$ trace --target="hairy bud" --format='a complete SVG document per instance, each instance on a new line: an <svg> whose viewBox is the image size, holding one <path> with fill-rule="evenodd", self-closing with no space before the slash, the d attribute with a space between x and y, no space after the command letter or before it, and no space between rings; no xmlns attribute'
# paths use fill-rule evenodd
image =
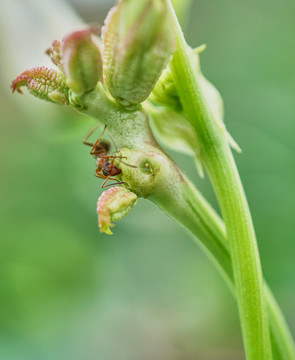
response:
<svg viewBox="0 0 295 360"><path fill-rule="evenodd" d="M12 92L18 91L16 92L22 93L21 87L26 86L31 94L39 98L57 103L64 105L68 104L68 88L65 83L65 79L64 75L60 72L55 70L44 67L37 67L27 70L26 70L14 79L11 85Z"/></svg>
<svg viewBox="0 0 295 360"><path fill-rule="evenodd" d="M97 204L98 224L101 232L104 232L110 235L113 234L109 228L113 226L112 221L116 221L127 215L135 204L136 204L137 198L136 194L122 187L113 187L102 193L98 200Z"/></svg>

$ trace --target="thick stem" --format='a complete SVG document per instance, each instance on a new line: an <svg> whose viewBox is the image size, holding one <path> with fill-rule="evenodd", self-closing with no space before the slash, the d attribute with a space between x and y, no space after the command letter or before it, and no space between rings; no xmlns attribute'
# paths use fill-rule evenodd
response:
<svg viewBox="0 0 295 360"><path fill-rule="evenodd" d="M287 324L278 304L275 299L270 289L266 283L265 290L265 297L268 308L269 319L270 325L270 331L273 353L273 360L295 360L295 348L294 343Z"/></svg>
<svg viewBox="0 0 295 360"><path fill-rule="evenodd" d="M181 183L176 187L167 186L165 190L157 193L148 198L157 205L166 214L192 233L195 239L207 255L217 266L226 281L230 287L233 293L235 293L234 288L232 265L231 257L226 243L225 230L224 224L214 210L201 194L186 178L182 177Z"/></svg>
<svg viewBox="0 0 295 360"><path fill-rule="evenodd" d="M97 88L81 96L76 96L71 99L71 105L78 111L95 119L103 125L107 125L107 132L111 135L114 142L118 148L125 147L132 149L147 149L147 146L157 147L157 144L150 129L146 115L142 110L141 105L138 105L137 109L130 111L127 110L106 95L105 91L100 83L98 83Z"/></svg>
<svg viewBox="0 0 295 360"><path fill-rule="evenodd" d="M233 295L236 297L235 287L230 253L224 225L222 221L204 198L194 187L190 182L184 179L183 184L179 186L177 191L168 187L166 189L166 193L162 192L150 199L165 212L169 216L192 233L196 241L201 247L221 272ZM295 360L295 347L287 325L279 307L270 290L266 284L264 291L265 302L267 305L270 328L273 357L274 360Z"/></svg>
<svg viewBox="0 0 295 360"><path fill-rule="evenodd" d="M135 111L127 111L104 95L100 88L89 93L79 100L79 111L88 114L102 124L107 124L109 133L119 147L126 147L125 151L132 162L138 160L138 164L145 164L146 159L151 166L162 169L157 174L161 177L156 188L149 189L150 183L149 179L153 178L153 174L146 173L146 181L140 186L137 182L139 177L136 171L140 171L140 166L136 169L121 164L127 182L134 182L134 190L141 196L147 197L159 206L166 213L191 232L202 245L203 249L220 270L233 293L235 295L231 257L226 239L225 227L222 221L203 197L182 175L176 166L161 150L155 142L148 125L146 115L139 109ZM276 360L295 360L295 352L293 343L286 324L278 306L267 288L265 295L265 300L268 306L273 348Z"/></svg>
<svg viewBox="0 0 295 360"><path fill-rule="evenodd" d="M234 296L236 297L235 287L231 255L229 249L229 244L226 237L226 232L224 224L220 218L204 198L184 176L180 172L175 164L161 149L148 147L145 151L125 148L121 148L121 154L127 157L137 168L131 168L124 164L120 164L122 169L123 179L128 185L128 188L139 196L145 197L152 201L168 215L192 233L197 241L201 246L203 250L215 264L229 286ZM271 332L272 346L275 360L288 360L295 359L295 351L293 342L284 318L269 289L266 286L263 293L267 306Z"/></svg>
<svg viewBox="0 0 295 360"><path fill-rule="evenodd" d="M198 84L196 75L187 50L187 46L170 2L168 0L176 38L176 50L172 62L172 70L176 86L185 111L189 120L195 129L199 140L203 160L208 172L219 202L225 224L230 247L240 319L246 356L248 360L270 360L272 356L267 313L263 293L263 280L260 262L253 225L245 196L233 158L225 137L218 127L203 98Z"/></svg>

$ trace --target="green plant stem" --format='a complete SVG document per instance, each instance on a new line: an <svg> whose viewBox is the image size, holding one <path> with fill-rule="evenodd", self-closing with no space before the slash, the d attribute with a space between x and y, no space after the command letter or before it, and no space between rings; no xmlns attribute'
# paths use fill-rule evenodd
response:
<svg viewBox="0 0 295 360"><path fill-rule="evenodd" d="M175 165L159 148L154 140L148 125L147 118L143 112L139 110L128 112L105 96L99 86L96 90L78 99L80 107L76 106L77 110L94 118L103 125L107 123L107 129L118 147L124 146L141 151L147 155L152 148L159 153L162 153L163 159L162 167L169 168L170 176L164 171L163 179L164 187L148 197L167 214L191 232L202 246L204 251L217 266L235 296L235 289L231 256L228 245L224 223L204 198L189 181L184 178ZM266 287L265 294L265 299L268 309L273 353L275 360L295 360L295 351L293 341L283 316L270 291ZM127 167L123 171L124 175L129 171L131 176L137 178L137 170ZM136 150L130 150L132 154Z"/></svg>
<svg viewBox="0 0 295 360"><path fill-rule="evenodd" d="M73 105L81 112L91 116L101 123L108 125L107 129L118 147L127 146L133 152L139 150L148 157L149 151L153 150L162 155L163 159L162 166L167 167L171 173L168 177L164 170L163 182L164 186L157 192L150 194L149 199L153 201L170 216L192 232L201 242L203 249L218 267L235 296L235 288L231 257L226 240L226 232L223 222L203 197L181 174L173 162L160 150L153 137L148 124L146 115L142 112L140 108L134 111L127 111L104 95L99 85L96 90L76 100L79 105ZM271 332L272 346L276 360L295 360L295 354L293 342L281 312L268 289L264 295L268 306ZM122 171L125 175L128 171L133 178L138 178L135 169L128 167Z"/></svg>
<svg viewBox="0 0 295 360"><path fill-rule="evenodd" d="M265 299L267 304L270 326L270 330L271 340L273 352L273 360L295 360L295 349L294 342L291 335L286 322L280 308L267 284L265 286Z"/></svg>
<svg viewBox="0 0 295 360"><path fill-rule="evenodd" d="M186 178L176 192L174 188L166 187L167 191L157 195L156 197L151 197L151 200L169 216L183 226L193 234L195 239L209 257L221 272L233 295L236 296L233 272L229 247L223 222L204 198ZM274 360L295 360L295 347L287 325L278 305L267 285L265 285L264 294L265 302L267 306L270 326L271 340Z"/></svg>
<svg viewBox="0 0 295 360"><path fill-rule="evenodd" d="M189 56L186 43L171 4L168 0L176 41L176 50L172 62L172 70L176 87L178 91L182 104L189 120L195 129L199 140L202 159L208 172L220 206L225 223L231 254L239 313L246 356L248 360L270 360L272 356L269 333L268 318L263 293L263 278L254 230L247 202L234 160L225 136L219 129L202 96L197 80L197 76Z"/></svg>
<svg viewBox="0 0 295 360"><path fill-rule="evenodd" d="M98 83L97 87L93 90L81 96L74 96L71 100L71 106L81 113L89 116L95 119L103 125L101 126L107 125L107 132L111 135L114 142L118 148L124 147L140 149L146 150L148 144L154 147L158 146L154 138L148 123L146 114L142 110L141 106L131 112L127 110L113 100L108 97L105 92L101 83Z"/></svg>

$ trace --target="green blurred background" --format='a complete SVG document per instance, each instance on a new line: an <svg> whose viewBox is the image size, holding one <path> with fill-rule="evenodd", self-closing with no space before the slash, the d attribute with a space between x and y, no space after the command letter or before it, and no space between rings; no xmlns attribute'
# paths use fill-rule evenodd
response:
<svg viewBox="0 0 295 360"><path fill-rule="evenodd" d="M81 144L81 139L94 122L66 108L43 102L28 95L11 95L9 88L10 81L27 67L49 63L44 52L53 39L58 39L83 22L102 22L113 1L57 1L12 0L0 3L1 86L0 159L1 172L0 185L0 358L7 360L217 360L243 360L243 356L236 305L223 280L187 232L166 217L151 203L140 199L133 212L116 224L113 237L102 234L97 230L96 202L101 190L100 181L93 176L95 162L89 155L89 149ZM185 28L187 41L193 46L207 43L207 50L201 55L202 71L220 90L225 102L226 125L243 150L236 158L254 218L265 277L270 284L295 334L295 244L294 239L295 185L295 85L294 0L194 0ZM200 180L190 158L170 152L179 165L201 190L216 208L216 203L207 178Z"/></svg>

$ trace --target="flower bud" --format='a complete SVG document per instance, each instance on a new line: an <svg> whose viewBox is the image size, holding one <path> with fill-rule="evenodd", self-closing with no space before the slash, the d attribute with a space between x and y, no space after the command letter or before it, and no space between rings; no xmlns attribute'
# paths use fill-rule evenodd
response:
<svg viewBox="0 0 295 360"><path fill-rule="evenodd" d="M99 48L93 37L91 28L88 29L74 32L63 38L61 45L61 53L62 63L66 79L67 86L74 92L79 95L83 95L85 92L94 88L101 77L102 69L102 61Z"/></svg>
<svg viewBox="0 0 295 360"><path fill-rule="evenodd" d="M132 104L138 104L144 101L149 95L156 83L161 73L166 66L174 49L174 43L168 16L165 0L122 0L109 13L105 21L105 24L102 30L103 50L103 71L104 81L113 97L120 103L125 106Z"/></svg>
<svg viewBox="0 0 295 360"><path fill-rule="evenodd" d="M129 213L133 206L136 204L137 198L136 194L122 187L113 187L102 193L98 200L97 204L98 224L101 232L104 232L110 235L113 234L109 228L113 226L112 221L116 221L120 219Z"/></svg>
<svg viewBox="0 0 295 360"><path fill-rule="evenodd" d="M154 88L149 97L149 100L163 106L167 106L177 111L182 111L182 105L178 93L176 89L171 71L170 66L168 66L163 72L156 84Z"/></svg>
<svg viewBox="0 0 295 360"><path fill-rule="evenodd" d="M149 100L156 103L160 105L167 106L179 112L183 110L177 90L174 81L170 66L168 66L161 75L149 97ZM206 45L202 45L194 49L190 49L190 52L193 63L198 76L201 75L199 58L198 54L206 49Z"/></svg>
<svg viewBox="0 0 295 360"><path fill-rule="evenodd" d="M193 156L200 176L203 177L203 170L198 139L197 135L192 126L184 116L179 112L174 111L170 108L166 107L154 107L150 106L146 109L150 116L152 129L161 142L170 149Z"/></svg>
<svg viewBox="0 0 295 360"><path fill-rule="evenodd" d="M27 70L26 70L17 77L13 81L11 85L12 92L16 91L22 94L21 87L26 86L31 94L41 99L42 99L65 105L68 103L68 88L65 83L65 79L64 75L60 72L55 70L44 67L37 67Z"/></svg>
<svg viewBox="0 0 295 360"><path fill-rule="evenodd" d="M194 155L200 173L202 176L201 161L199 155L200 151L194 151L196 144L195 140L198 134L193 134L195 131L189 122L185 117L177 90L175 86L169 65L162 74L151 94L149 98L152 103L163 106L166 110L162 109L158 111L149 106L148 111L152 116L155 129L162 141L169 147L181 152ZM223 119L224 115L223 105L223 101L219 92L202 74L200 66L199 53L205 49L205 45L202 45L195 49L190 49L190 53L194 66L199 87L204 100L219 129L226 138L232 148L240 153L241 149L226 129Z"/></svg>

